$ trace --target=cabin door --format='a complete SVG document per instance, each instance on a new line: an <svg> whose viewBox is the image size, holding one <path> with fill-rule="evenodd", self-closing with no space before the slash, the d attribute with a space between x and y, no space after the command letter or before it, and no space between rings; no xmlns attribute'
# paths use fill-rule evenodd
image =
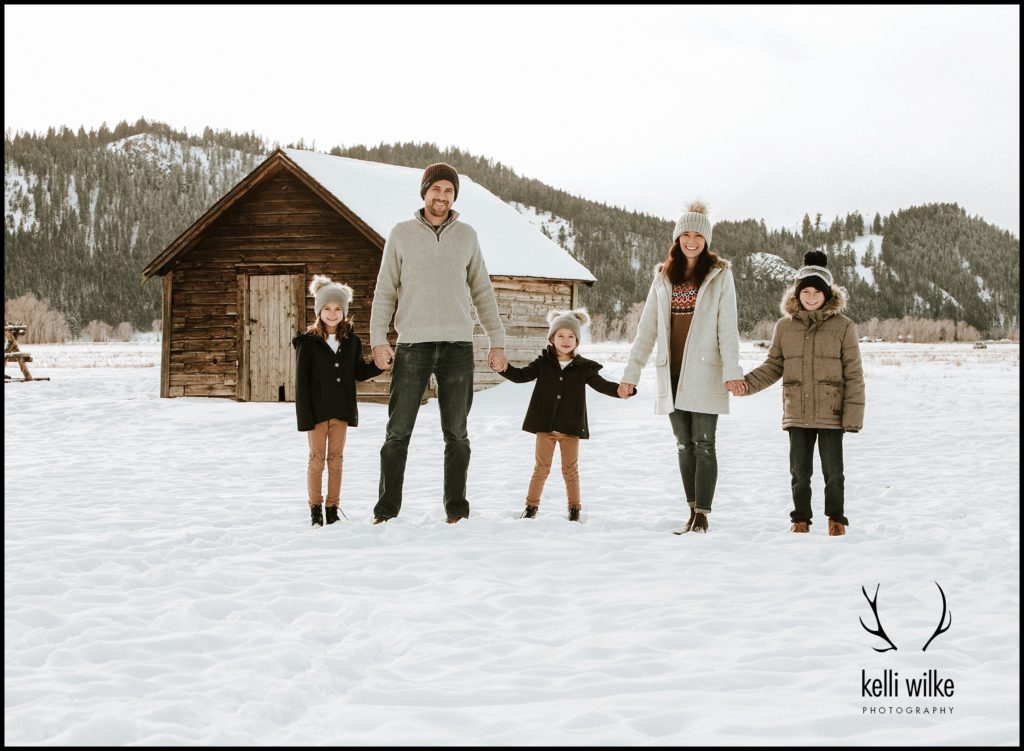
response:
<svg viewBox="0 0 1024 751"><path fill-rule="evenodd" d="M246 341L248 352L249 401L295 401L295 353L290 341L300 329L301 312L298 308L298 300L302 298L295 291L304 285L304 275L252 275L248 276Z"/></svg>

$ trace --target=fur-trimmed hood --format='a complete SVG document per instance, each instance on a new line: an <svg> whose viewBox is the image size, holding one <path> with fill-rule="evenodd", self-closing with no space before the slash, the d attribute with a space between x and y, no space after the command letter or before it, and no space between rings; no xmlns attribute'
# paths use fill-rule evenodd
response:
<svg viewBox="0 0 1024 751"><path fill-rule="evenodd" d="M848 301L848 294L845 289L837 285L833 284L831 288L832 297L817 311L812 313L820 313L825 318L842 314L846 309ZM792 319L796 318L798 313L804 312L800 304L796 290L797 283L793 283L783 294L780 304L780 310L785 317Z"/></svg>
<svg viewBox="0 0 1024 751"><path fill-rule="evenodd" d="M719 257L712 269L726 269L731 268L731 262L723 258ZM656 274L661 274L665 262L660 262L656 265L655 270Z"/></svg>

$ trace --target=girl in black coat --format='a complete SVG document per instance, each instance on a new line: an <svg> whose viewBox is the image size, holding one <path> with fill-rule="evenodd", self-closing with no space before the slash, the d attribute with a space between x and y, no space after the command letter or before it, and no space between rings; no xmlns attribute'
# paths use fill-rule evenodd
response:
<svg viewBox="0 0 1024 751"><path fill-rule="evenodd" d="M328 470L328 486L326 504L326 523L331 524L338 520L344 444L349 426L356 427L358 422L355 382L367 380L383 372L372 361L368 364L363 361L361 343L347 316L353 292L349 286L332 282L328 277L316 275L309 288L314 297L314 308L317 318L307 331L295 337L292 342L296 350L296 411L298 431L307 432L310 450L307 471L308 502L313 526L322 526L324 522L322 508L322 479L325 462Z"/></svg>
<svg viewBox="0 0 1024 751"><path fill-rule="evenodd" d="M536 434L536 464L527 493L525 509L521 518L535 518L544 484L551 468L555 444L559 445L563 478L566 485L570 521L579 521L580 505L580 484L578 463L580 440L589 438L586 404L586 385L605 395L618 398L618 384L605 379L597 372L604 366L576 354L582 326L590 324L590 318L584 309L572 311L549 311L547 318L550 325L548 340L550 344L533 362L521 369L508 364L499 374L512 382L521 383L537 380L522 429Z"/></svg>

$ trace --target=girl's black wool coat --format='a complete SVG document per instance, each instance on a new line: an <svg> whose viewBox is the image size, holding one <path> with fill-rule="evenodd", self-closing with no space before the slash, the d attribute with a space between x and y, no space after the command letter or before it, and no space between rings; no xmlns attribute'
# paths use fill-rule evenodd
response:
<svg viewBox="0 0 1024 751"><path fill-rule="evenodd" d="M558 361L556 351L549 345L533 362L521 368L510 365L501 375L512 382L521 383L537 380L522 428L530 433L557 432L585 439L589 438L589 431L586 404L586 385L607 396L618 397L618 384L605 379L597 373L603 366L596 362L577 355L563 371Z"/></svg>
<svg viewBox="0 0 1024 751"><path fill-rule="evenodd" d="M318 335L307 332L293 337L292 344L297 349L296 384L296 410L298 431L312 431L317 423L332 419L344 420L352 427L358 426L358 417L355 382L367 380L384 372L372 362L366 364L363 360L360 338L353 332L341 341L336 354L324 339Z"/></svg>

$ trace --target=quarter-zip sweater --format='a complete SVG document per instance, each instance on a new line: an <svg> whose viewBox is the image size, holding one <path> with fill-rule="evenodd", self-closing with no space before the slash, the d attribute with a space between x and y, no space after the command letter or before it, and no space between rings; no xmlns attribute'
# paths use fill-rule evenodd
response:
<svg viewBox="0 0 1024 751"><path fill-rule="evenodd" d="M537 380L522 428L530 433L557 432L585 439L589 438L589 431L586 404L586 385L610 397L618 397L618 384L604 379L598 372L603 366L596 362L577 355L564 369L560 366L555 350L549 345L533 362L521 368L510 365L501 375L512 382L521 383Z"/></svg>
<svg viewBox="0 0 1024 751"><path fill-rule="evenodd" d="M399 343L446 341L472 342L475 325L473 314L474 306L491 347L505 347L505 335L493 290L475 230L467 224L458 220L459 213L452 211L452 220L437 232L418 211L413 219L396 224L386 242L372 302L370 321L370 347L386 345L388 326L393 315Z"/></svg>
<svg viewBox="0 0 1024 751"><path fill-rule="evenodd" d="M358 426L358 417L355 382L367 380L383 372L373 362L367 363L363 360L360 338L353 333L341 340L337 352L333 351L327 342L320 336L307 332L294 337L292 342L297 351L296 378L296 411L298 431L312 431L316 424L331 419L345 420L351 428Z"/></svg>

